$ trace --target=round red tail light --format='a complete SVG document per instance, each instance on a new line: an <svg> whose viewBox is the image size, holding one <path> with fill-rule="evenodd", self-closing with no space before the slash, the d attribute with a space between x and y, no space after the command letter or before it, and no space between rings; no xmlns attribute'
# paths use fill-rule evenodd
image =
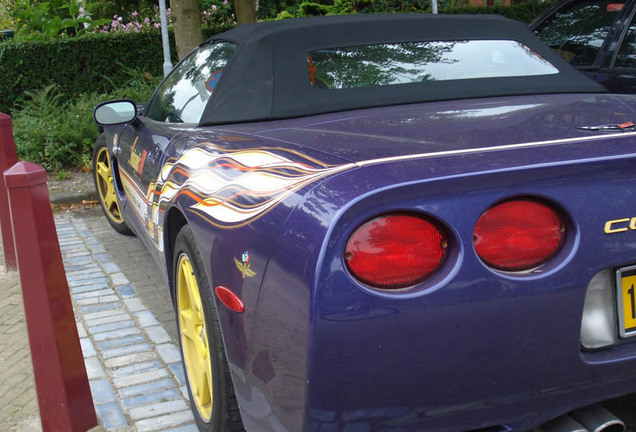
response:
<svg viewBox="0 0 636 432"><path fill-rule="evenodd" d="M551 205L534 200L522 199L516 199L497 204L482 214L475 227L473 240L476 253L490 267L505 271L519 271L531 269L544 263L554 256L560 249L565 237L565 230L563 221L559 214Z"/></svg>
<svg viewBox="0 0 636 432"><path fill-rule="evenodd" d="M413 285L431 276L443 263L446 257L447 241L444 235L433 223L419 216L404 214L388 214L370 220L358 227L348 240L344 257L351 274L365 284L384 289L396 289Z"/></svg>

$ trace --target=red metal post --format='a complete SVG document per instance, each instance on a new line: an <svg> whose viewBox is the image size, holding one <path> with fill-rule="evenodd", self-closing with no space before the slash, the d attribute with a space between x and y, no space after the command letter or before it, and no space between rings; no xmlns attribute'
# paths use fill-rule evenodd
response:
<svg viewBox="0 0 636 432"><path fill-rule="evenodd" d="M7 171L4 176L9 195L18 266L20 274L34 373L42 423L44 432L62 431L75 432L84 432L96 426L97 422L80 344L46 184L46 171L41 167L29 162L19 162Z"/></svg>
<svg viewBox="0 0 636 432"><path fill-rule="evenodd" d="M0 228L4 253L5 265L7 270L16 270L16 259L13 235L12 235L10 211L8 201L7 189L5 188L4 176L0 175ZM11 117L0 112L0 173L3 173L12 166L17 163L17 158L11 123Z"/></svg>

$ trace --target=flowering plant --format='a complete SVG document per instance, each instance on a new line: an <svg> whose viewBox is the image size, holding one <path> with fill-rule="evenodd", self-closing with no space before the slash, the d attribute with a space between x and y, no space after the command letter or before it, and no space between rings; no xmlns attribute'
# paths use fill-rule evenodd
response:
<svg viewBox="0 0 636 432"><path fill-rule="evenodd" d="M99 28L99 33L105 33L122 32L126 33L131 32L138 32L157 29L161 28L160 16L158 7L153 8L154 14L150 17L144 17L143 19L137 11L131 12L129 20L124 20L123 16L114 15L111 22ZM169 26L171 23L171 9L167 8L166 13Z"/></svg>

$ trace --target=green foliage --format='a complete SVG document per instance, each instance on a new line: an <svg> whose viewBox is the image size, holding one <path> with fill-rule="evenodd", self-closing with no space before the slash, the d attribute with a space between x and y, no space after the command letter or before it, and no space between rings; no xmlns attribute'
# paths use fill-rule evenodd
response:
<svg viewBox="0 0 636 432"><path fill-rule="evenodd" d="M54 85L50 85L40 90L26 93L28 98L22 105L21 109L12 119L17 152L20 158L29 160L42 165L47 169L56 171L66 167L81 165L82 155L91 148L98 131L92 121L91 115L86 113L87 105L97 100L89 101L85 97L76 104L68 104Z"/></svg>
<svg viewBox="0 0 636 432"><path fill-rule="evenodd" d="M13 0L0 0L0 30L10 29L14 29L14 24L13 20L11 16L11 11L13 8Z"/></svg>
<svg viewBox="0 0 636 432"><path fill-rule="evenodd" d="M285 19L294 18L294 15L293 15L289 12L287 10L283 10L276 16L276 20L280 20Z"/></svg>
<svg viewBox="0 0 636 432"><path fill-rule="evenodd" d="M0 112L8 113L27 91L33 91L55 83L63 99L72 99L80 93L108 93L120 88L129 80L128 69L136 70L149 73L154 76L161 75L163 60L160 33L156 31L140 33L122 33L106 35L101 34L48 41L10 41L0 44L0 93L3 97L0 101Z"/></svg>
<svg viewBox="0 0 636 432"><path fill-rule="evenodd" d="M326 15L331 11L329 6L311 2L304 2L299 5L300 15L303 16L313 16Z"/></svg>
<svg viewBox="0 0 636 432"><path fill-rule="evenodd" d="M82 10L77 0L54 0L50 2L39 2L28 0L16 0L12 14L13 19L16 24L16 32L15 36L16 40L37 39L48 39L62 35L75 35L86 32L90 29L107 22L103 20L94 21Z"/></svg>
<svg viewBox="0 0 636 432"><path fill-rule="evenodd" d="M19 157L39 164L52 171L61 172L66 168L86 165L92 151L93 145L98 135L98 129L92 120L92 109L100 102L112 99L128 98L137 101L147 101L158 82L159 78L132 70L126 70L129 79L126 85L108 94L95 93L78 95L72 102L64 98L58 86L52 84L38 90L26 92L27 98L20 103L19 109L12 118L16 146Z"/></svg>
<svg viewBox="0 0 636 432"><path fill-rule="evenodd" d="M279 9L269 16L278 19L288 18L296 16L335 15L361 13L390 13L431 12L431 0L334 0L332 4L326 4L326 1L293 3L283 1L279 3ZM499 14L509 18L528 23L530 22L551 5L550 1L541 2L537 0L530 0L510 6L479 7L475 6L455 6L463 0L438 0L439 13L450 14ZM259 11L262 16L265 11Z"/></svg>

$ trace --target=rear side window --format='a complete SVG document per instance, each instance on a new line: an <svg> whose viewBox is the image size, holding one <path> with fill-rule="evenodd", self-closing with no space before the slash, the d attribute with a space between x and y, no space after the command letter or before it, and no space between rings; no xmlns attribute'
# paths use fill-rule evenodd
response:
<svg viewBox="0 0 636 432"><path fill-rule="evenodd" d="M147 116L153 120L172 123L199 123L205 107L223 73L224 68L235 52L235 44L225 42L219 42L203 46L192 53L172 71L157 89L147 108Z"/></svg>
<svg viewBox="0 0 636 432"><path fill-rule="evenodd" d="M547 19L535 32L540 39L567 61L576 66L591 66L595 59L610 29L624 6L624 1L611 1L587 0L566 6Z"/></svg>
<svg viewBox="0 0 636 432"><path fill-rule="evenodd" d="M335 48L312 51L308 57L309 82L313 87L333 89L404 84L417 82L544 75L557 74L557 68L535 52L520 42L508 40L462 40L460 41L434 41L371 45Z"/></svg>

